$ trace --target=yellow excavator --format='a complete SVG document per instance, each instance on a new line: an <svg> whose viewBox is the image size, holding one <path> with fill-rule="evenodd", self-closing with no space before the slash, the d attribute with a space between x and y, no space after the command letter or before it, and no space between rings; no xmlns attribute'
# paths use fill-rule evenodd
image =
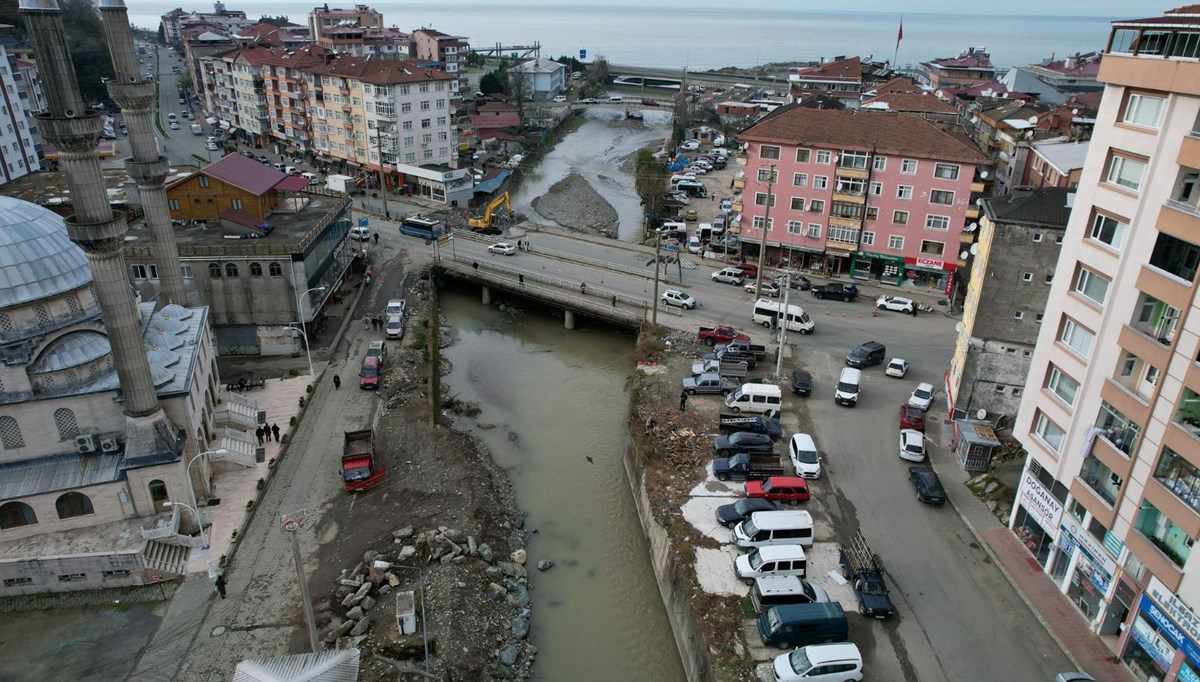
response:
<svg viewBox="0 0 1200 682"><path fill-rule="evenodd" d="M509 193L505 192L488 203L482 218L468 218L468 224L471 229L484 232L489 232L493 230L493 216L496 210L502 206L512 215L512 210Z"/></svg>

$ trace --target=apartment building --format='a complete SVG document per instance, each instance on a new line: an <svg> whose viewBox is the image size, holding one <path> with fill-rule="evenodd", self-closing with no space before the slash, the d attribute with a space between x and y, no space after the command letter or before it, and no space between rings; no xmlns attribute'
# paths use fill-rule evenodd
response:
<svg viewBox="0 0 1200 682"><path fill-rule="evenodd" d="M963 230L969 219L979 217L974 197L985 188L976 178L980 166L988 161L973 145L922 119L899 114L811 109L790 105L774 111L738 135L749 144L740 239L756 251L765 241L766 261L820 269L828 273L898 285L949 290L956 268L965 265Z"/></svg>
<svg viewBox="0 0 1200 682"><path fill-rule="evenodd" d="M822 95L833 98L847 108L857 109L861 101L863 89L863 67L859 57L838 57L828 62L823 61L818 65L798 70L797 73L788 75L792 97L797 100L810 95Z"/></svg>
<svg viewBox="0 0 1200 682"><path fill-rule="evenodd" d="M34 129L31 125L30 104L26 91L19 90L16 78L26 78L27 70L16 69L17 60L10 60L4 48L0 45L0 184L6 183L40 169L40 164Z"/></svg>
<svg viewBox="0 0 1200 682"><path fill-rule="evenodd" d="M956 57L938 59L920 63L918 71L918 80L920 85L932 91L969 87L989 83L995 80L996 70L985 47L970 47Z"/></svg>
<svg viewBox="0 0 1200 682"><path fill-rule="evenodd" d="M350 9L332 8L327 3L322 7L316 7L309 14L309 27L311 36L314 41L320 41L330 29L345 27L374 28L384 28L383 14L367 5L356 5Z"/></svg>
<svg viewBox="0 0 1200 682"><path fill-rule="evenodd" d="M442 69L452 76L452 97L459 98L462 92L469 91L465 72L467 59L470 49L467 38L445 34L435 30L422 28L411 33L409 52L410 58L420 62L438 62Z"/></svg>
<svg viewBox="0 0 1200 682"><path fill-rule="evenodd" d="M353 56L370 56L380 59L402 60L408 58L410 38L408 34L393 28L386 28L351 26L338 26L324 29L318 43L325 48Z"/></svg>
<svg viewBox="0 0 1200 682"><path fill-rule="evenodd" d="M1190 554L1200 530L1200 307L1196 296L1200 256L1200 7L1194 4L1152 18L1114 22L1098 76L1105 89L1037 345L1013 434L1029 452L1010 525L1045 571L1078 608L1098 635L1109 637L1121 661L1141 680L1195 680L1200 672L1200 567Z"/></svg>
<svg viewBox="0 0 1200 682"><path fill-rule="evenodd" d="M1032 144L1019 186L1050 187L1076 187L1079 183L1090 144L1085 141L1057 138Z"/></svg>

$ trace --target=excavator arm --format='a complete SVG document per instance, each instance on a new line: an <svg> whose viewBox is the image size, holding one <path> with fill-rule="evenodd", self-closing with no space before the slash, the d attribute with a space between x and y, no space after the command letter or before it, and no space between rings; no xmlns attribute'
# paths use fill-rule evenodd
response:
<svg viewBox="0 0 1200 682"><path fill-rule="evenodd" d="M492 226L494 211L501 206L508 210L511 215L512 211L509 193L505 192L488 203L482 218L472 218L468 219L468 224L471 228L480 229L490 229Z"/></svg>

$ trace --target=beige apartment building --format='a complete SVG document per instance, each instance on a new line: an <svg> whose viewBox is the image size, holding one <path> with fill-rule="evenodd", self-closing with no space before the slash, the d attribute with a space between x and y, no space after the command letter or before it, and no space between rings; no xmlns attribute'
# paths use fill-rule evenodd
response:
<svg viewBox="0 0 1200 682"><path fill-rule="evenodd" d="M1114 22L1098 77L1105 89L1021 403L1013 432L1029 453L1010 524L1036 560L1140 680L1197 680L1200 670L1200 559L1190 555L1200 531L1200 307L1196 296L1200 249L1200 8L1193 4L1152 18Z"/></svg>

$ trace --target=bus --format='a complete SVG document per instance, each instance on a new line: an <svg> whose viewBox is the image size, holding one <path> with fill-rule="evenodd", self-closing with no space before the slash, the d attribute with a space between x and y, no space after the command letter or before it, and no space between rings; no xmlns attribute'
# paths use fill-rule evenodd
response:
<svg viewBox="0 0 1200 682"><path fill-rule="evenodd" d="M765 298L760 298L755 302L752 317L753 322L768 328L775 326L780 316L780 311L784 307L781 302ZM795 331L805 335L810 334L815 330L815 324L810 317L800 306L788 304L786 314L786 323L788 331Z"/></svg>
<svg viewBox="0 0 1200 682"><path fill-rule="evenodd" d="M428 239L432 239L440 235L443 231L441 223L438 221L417 216L404 217L398 229L401 233Z"/></svg>

